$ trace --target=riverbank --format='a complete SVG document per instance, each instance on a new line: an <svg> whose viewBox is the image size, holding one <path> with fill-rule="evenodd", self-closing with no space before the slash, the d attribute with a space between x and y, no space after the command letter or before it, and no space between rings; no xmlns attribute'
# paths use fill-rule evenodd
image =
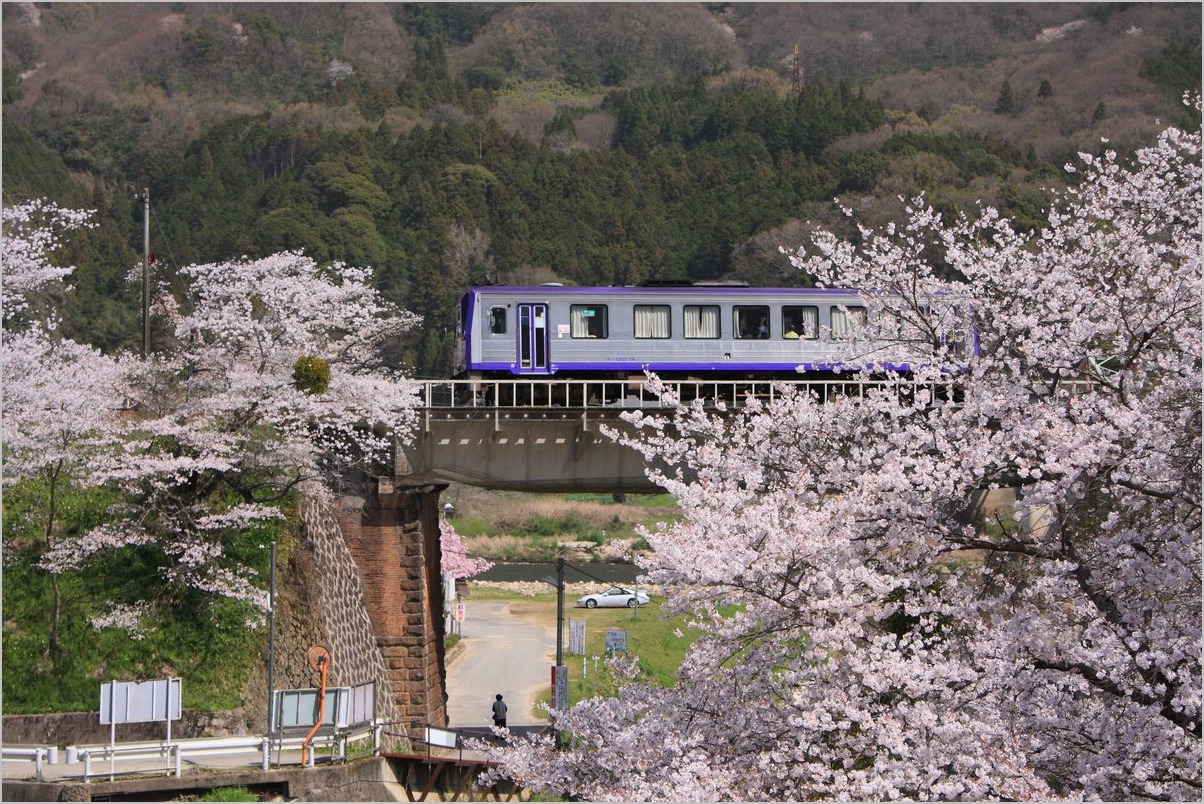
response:
<svg viewBox="0 0 1204 804"><path fill-rule="evenodd" d="M572 584L585 584L636 585L643 570L634 564L626 562L601 563L565 562L565 586ZM556 578L557 564L549 562L496 562L492 568L471 579L471 583L522 583L539 582L548 577Z"/></svg>

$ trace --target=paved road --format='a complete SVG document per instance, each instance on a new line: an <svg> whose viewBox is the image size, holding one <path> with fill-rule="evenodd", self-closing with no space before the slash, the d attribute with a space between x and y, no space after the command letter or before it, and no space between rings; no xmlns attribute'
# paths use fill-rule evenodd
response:
<svg viewBox="0 0 1204 804"><path fill-rule="evenodd" d="M508 705L508 726L543 724L545 718L534 710L535 697L550 688L551 668L555 659L555 631L535 622L511 616L509 603L504 601L471 601L466 601L466 617L462 624L463 650L449 665L447 683L450 728L489 725L492 703L496 694L501 693Z"/></svg>

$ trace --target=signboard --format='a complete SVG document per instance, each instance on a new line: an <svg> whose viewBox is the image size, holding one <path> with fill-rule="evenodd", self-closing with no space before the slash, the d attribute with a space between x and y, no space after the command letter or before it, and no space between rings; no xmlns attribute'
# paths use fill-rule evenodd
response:
<svg viewBox="0 0 1204 804"><path fill-rule="evenodd" d="M349 701L348 727L354 727L358 725L371 723L375 721L375 682L368 682L350 688Z"/></svg>
<svg viewBox="0 0 1204 804"><path fill-rule="evenodd" d="M100 690L100 721L101 725L178 720L181 716L181 678L142 681L103 683Z"/></svg>
<svg viewBox="0 0 1204 804"><path fill-rule="evenodd" d="M569 619L569 653L576 655L585 655L585 621Z"/></svg>
<svg viewBox="0 0 1204 804"><path fill-rule="evenodd" d="M621 629L607 629L605 640L606 652L627 652L627 635L625 630Z"/></svg>
<svg viewBox="0 0 1204 804"><path fill-rule="evenodd" d="M181 678L126 682L114 681L100 685L100 723L110 725L110 746L116 745L116 724L121 723L130 723L164 721L166 725L167 741L171 743L171 721L181 719ZM110 780L114 779L115 751L110 751ZM166 760L170 768L170 753Z"/></svg>
<svg viewBox="0 0 1204 804"><path fill-rule="evenodd" d="M455 620L460 623L464 622L465 618L465 605L461 603L462 604L456 604L455 611Z"/></svg>
<svg viewBox="0 0 1204 804"><path fill-rule="evenodd" d="M568 666L560 665L552 668L553 688L553 709L558 710L563 710L568 708Z"/></svg>
<svg viewBox="0 0 1204 804"><path fill-rule="evenodd" d="M455 731L429 726L425 726L425 740L429 745L447 748L456 748L460 747L459 740L459 734Z"/></svg>
<svg viewBox="0 0 1204 804"><path fill-rule="evenodd" d="M278 714L276 721L279 729L302 728L310 728L317 722L319 705L318 699L319 689L276 690L276 707ZM327 687L326 698L322 724L339 728L347 728L351 714L351 689L346 687Z"/></svg>

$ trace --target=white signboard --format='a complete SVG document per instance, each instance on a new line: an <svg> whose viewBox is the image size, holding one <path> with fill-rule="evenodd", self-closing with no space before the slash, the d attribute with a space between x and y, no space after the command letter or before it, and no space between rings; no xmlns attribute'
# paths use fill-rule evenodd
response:
<svg viewBox="0 0 1204 804"><path fill-rule="evenodd" d="M585 655L585 620L569 620L569 653L576 655Z"/></svg>
<svg viewBox="0 0 1204 804"><path fill-rule="evenodd" d="M443 729L427 725L425 729L426 733L426 741L429 745L447 748L459 748L458 733L452 730Z"/></svg>
<svg viewBox="0 0 1204 804"><path fill-rule="evenodd" d="M348 727L375 722L375 685L372 681L351 688L350 693L348 721Z"/></svg>
<svg viewBox="0 0 1204 804"><path fill-rule="evenodd" d="M178 720L181 716L181 678L142 681L103 683L100 690L100 723L104 725L112 724Z"/></svg>
<svg viewBox="0 0 1204 804"><path fill-rule="evenodd" d="M455 620L460 623L464 622L465 618L465 604L456 604L455 613Z"/></svg>
<svg viewBox="0 0 1204 804"><path fill-rule="evenodd" d="M605 641L606 651L627 652L627 635L625 630L621 629L607 629Z"/></svg>
<svg viewBox="0 0 1204 804"><path fill-rule="evenodd" d="M307 689L275 690L278 727L283 729L306 728L312 727L317 721L319 709L319 690L315 688ZM340 729L348 726L351 715L351 687L327 687L322 724Z"/></svg>

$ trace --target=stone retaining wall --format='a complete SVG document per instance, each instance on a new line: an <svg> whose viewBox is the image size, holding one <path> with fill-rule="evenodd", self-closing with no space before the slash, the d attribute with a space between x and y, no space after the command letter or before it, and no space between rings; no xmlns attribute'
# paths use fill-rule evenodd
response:
<svg viewBox="0 0 1204 804"><path fill-rule="evenodd" d="M385 735L417 734L422 725L446 726L445 660L443 646L444 617L441 590L438 502L441 486L395 490L386 479L369 489L369 498L346 497L332 507L307 499L301 505L301 543L289 551L277 574L275 689L315 687L319 676L305 661L309 647L320 644L332 653L327 686L348 686L376 682L376 719L393 725ZM185 719L172 724L172 737L237 736L267 731L267 639L261 661L251 672L241 709L218 713L185 713ZM109 741L109 728L100 726L97 712L3 717L3 739L6 744L82 744ZM118 725L119 741L163 739L166 735L165 723ZM402 749L405 739L386 740L386 749Z"/></svg>

